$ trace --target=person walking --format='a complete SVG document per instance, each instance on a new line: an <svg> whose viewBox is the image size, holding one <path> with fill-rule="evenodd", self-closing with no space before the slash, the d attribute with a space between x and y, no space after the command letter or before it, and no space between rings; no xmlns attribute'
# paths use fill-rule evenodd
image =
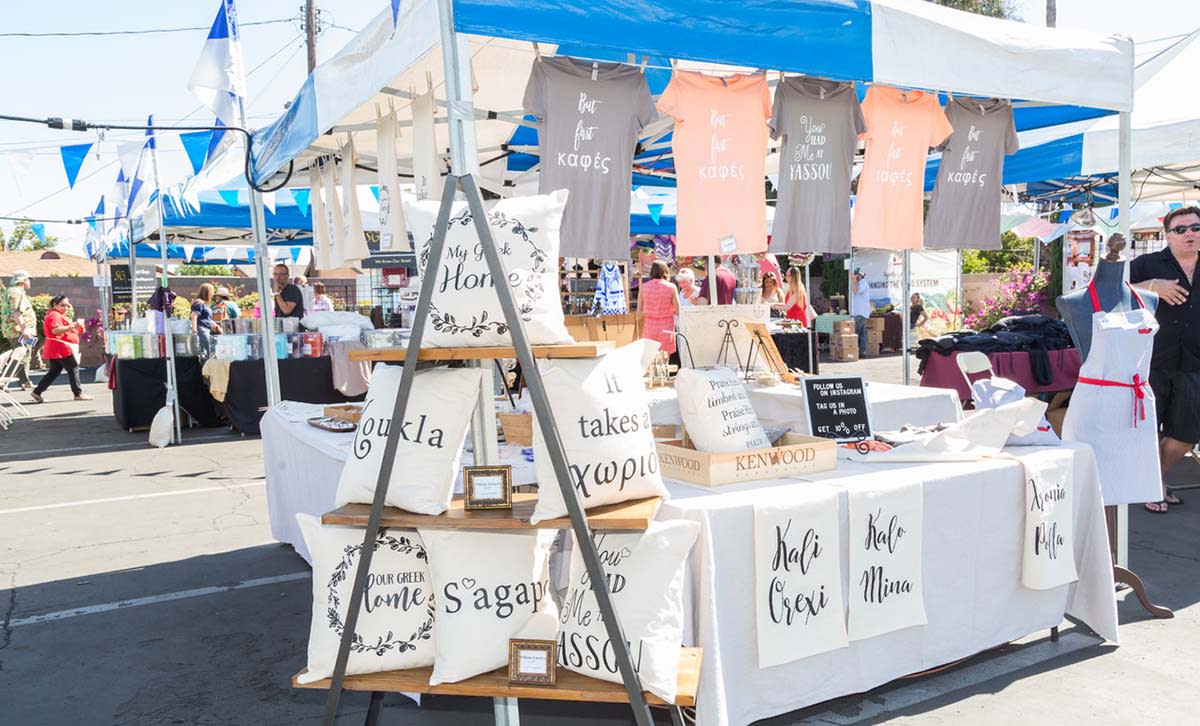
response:
<svg viewBox="0 0 1200 726"><path fill-rule="evenodd" d="M10 350L16 351L23 346L29 346L23 362L16 369L15 374L22 389L29 390L33 387L29 375L29 363L37 343L36 316L27 292L31 285L29 274L26 270L14 270L10 278L8 288L4 290L0 303L0 332L8 343Z"/></svg>
<svg viewBox="0 0 1200 726"><path fill-rule="evenodd" d="M858 344L860 360L866 356L866 346L867 330L866 321L870 316L873 310L869 297L869 283L861 268L854 268L850 288L851 297L850 306L850 314L854 318Z"/></svg>
<svg viewBox="0 0 1200 726"><path fill-rule="evenodd" d="M1134 286L1157 294L1160 300L1154 315L1160 327L1154 337L1149 379L1155 398L1157 418L1160 427L1159 448L1161 473L1163 478L1163 500L1144 504L1148 511L1166 514L1170 505L1179 506L1184 502L1166 486L1165 476L1200 440L1200 301L1190 297L1198 282L1197 261L1200 254L1200 207L1186 206L1169 211L1162 222L1168 245L1161 251L1138 256L1129 265L1129 279Z"/></svg>
<svg viewBox="0 0 1200 726"><path fill-rule="evenodd" d="M48 371L31 393L32 400L39 404L44 402L43 394L63 371L67 372L69 382L76 401L92 400L91 396L84 393L79 379L77 358L79 343L79 334L85 329L82 321L70 321L67 316L71 308L69 298L61 295L52 298L43 322L45 342L42 354L48 363Z"/></svg>
<svg viewBox="0 0 1200 726"><path fill-rule="evenodd" d="M675 285L667 281L669 270L667 264L661 261L655 261L650 268L650 279L641 284L637 304L637 314L642 323L642 338L658 341L661 350L673 355L676 351L675 326L675 317L680 308L679 294Z"/></svg>
<svg viewBox="0 0 1200 726"><path fill-rule="evenodd" d="M201 359L207 359L212 353L213 312L211 305L213 299L214 287L211 283L202 283L191 303L191 325L192 333L198 336L199 347L198 351Z"/></svg>

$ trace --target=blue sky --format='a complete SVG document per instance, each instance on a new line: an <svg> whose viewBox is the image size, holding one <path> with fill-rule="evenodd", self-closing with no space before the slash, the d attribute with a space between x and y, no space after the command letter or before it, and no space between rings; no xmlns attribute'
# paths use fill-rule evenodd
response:
<svg viewBox="0 0 1200 726"><path fill-rule="evenodd" d="M205 30L158 35L60 38L0 38L0 68L5 68L1 112L35 117L60 116L140 122L151 112L161 121L183 118L199 105L185 85L205 39ZM0 122L0 156L13 149L34 149L34 166L18 190L6 164L0 160L0 215L19 214L50 217L80 217L90 212L115 175L116 154L111 141L84 165L81 176L95 175L80 182L74 191L64 192L65 178L55 150L50 145L95 141L95 135L57 132L31 125ZM1 32L20 32L119 30L210 25L218 7L216 0L123 0L113 3L88 0L8 3ZM282 111L282 104L292 97L305 75L305 56L298 22L248 27L248 22L296 17L301 0L240 0L239 7L247 69L267 63L249 77L251 125L262 125ZM1186 0L1058 0L1059 27L1129 35L1140 41L1179 34L1200 26L1200 2ZM317 0L331 26L318 41L319 61L329 57L353 36L346 28L357 30L388 5L387 0ZM1017 0L1018 11L1026 22L1044 24L1044 0ZM207 111L191 116L193 122L209 123ZM163 164L184 165L182 152Z"/></svg>

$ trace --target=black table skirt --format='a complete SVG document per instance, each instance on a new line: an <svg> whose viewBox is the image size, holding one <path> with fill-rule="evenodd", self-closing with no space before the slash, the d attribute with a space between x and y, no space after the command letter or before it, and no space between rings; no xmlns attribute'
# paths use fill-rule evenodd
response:
<svg viewBox="0 0 1200 726"><path fill-rule="evenodd" d="M125 429L144 428L150 426L154 416L166 402L166 359L117 359L115 368L116 382L113 391L113 412L118 424ZM201 375L200 361L193 357L181 357L175 359L177 393L180 407L202 426L221 425L216 406Z"/></svg>
<svg viewBox="0 0 1200 726"><path fill-rule="evenodd" d="M819 374L817 358L812 355L812 349L813 333L791 332L793 333L772 333L772 338L780 353L781 357L790 370L797 369L814 374Z"/></svg>
<svg viewBox="0 0 1200 726"><path fill-rule="evenodd" d="M261 359L232 362L223 409L232 427L245 434L259 434L259 422L267 406L267 400L264 363ZM281 399L309 403L338 403L363 400L364 396L346 397L333 387L330 357L312 357L278 360Z"/></svg>

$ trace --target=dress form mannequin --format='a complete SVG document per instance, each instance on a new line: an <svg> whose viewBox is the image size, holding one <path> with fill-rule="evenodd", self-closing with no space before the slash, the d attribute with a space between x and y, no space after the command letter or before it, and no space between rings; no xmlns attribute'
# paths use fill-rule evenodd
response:
<svg viewBox="0 0 1200 726"><path fill-rule="evenodd" d="M1108 242L1108 253L1101 261L1089 286L1059 297L1056 305L1085 364L1081 372L1075 396L1079 398L1080 411L1076 421L1064 421L1064 440L1087 440L1087 438L1074 438L1068 429L1089 429L1087 421L1095 408L1096 384L1113 385L1114 381L1088 379L1089 368L1100 370L1111 357L1112 343L1097 349L1098 360L1088 362L1097 318L1122 318L1121 314L1144 307L1141 319L1144 328L1135 331L1138 335L1151 333L1158 328L1152 317L1158 303L1157 295L1142 290L1135 294L1127 283L1127 267L1125 258L1120 254L1125 245L1123 235L1115 234ZM1141 579L1127 568L1117 565L1118 537L1128 537L1125 528L1119 526L1117 506L1106 505L1106 521L1114 564L1114 581L1130 585L1145 609L1157 618L1172 618L1173 611L1150 602ZM1098 463L1128 454L1113 450L1111 438L1099 438L1107 443L1098 444L1094 439L1090 442L1096 452ZM1153 439L1157 434L1156 418L1151 416L1149 422L1154 425L1141 436L1149 435ZM1145 390L1135 374L1131 391ZM1136 422L1129 436L1137 435ZM1083 399L1091 395L1090 407ZM1152 469L1158 470L1156 455ZM1113 471L1120 470L1119 465L1112 464ZM1068 420L1075 411L1068 409ZM1147 405L1153 408L1152 395ZM1116 385L1129 386L1123 380ZM1107 337L1113 331L1102 331ZM1125 441L1114 448L1123 448ZM1105 388L1109 391L1122 389Z"/></svg>
<svg viewBox="0 0 1200 726"><path fill-rule="evenodd" d="M1114 234L1108 243L1108 254L1100 261L1092 282L1103 310L1109 312L1131 310L1134 306L1131 291L1126 282L1128 275L1126 259L1119 253L1125 248L1125 241L1122 235ZM1093 312L1089 290L1085 287L1059 297L1056 301L1056 305L1082 358L1086 360L1091 347ZM1152 313L1157 309L1158 297L1153 293L1140 290L1139 295L1148 310Z"/></svg>

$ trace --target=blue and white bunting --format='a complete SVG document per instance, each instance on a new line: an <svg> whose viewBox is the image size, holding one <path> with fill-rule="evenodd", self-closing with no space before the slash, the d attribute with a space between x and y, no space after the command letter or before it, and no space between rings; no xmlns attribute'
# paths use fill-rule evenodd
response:
<svg viewBox="0 0 1200 726"><path fill-rule="evenodd" d="M92 147L91 143L65 146L60 147L60 152L69 186L69 188L73 189L82 165L86 158L89 151Z"/></svg>

